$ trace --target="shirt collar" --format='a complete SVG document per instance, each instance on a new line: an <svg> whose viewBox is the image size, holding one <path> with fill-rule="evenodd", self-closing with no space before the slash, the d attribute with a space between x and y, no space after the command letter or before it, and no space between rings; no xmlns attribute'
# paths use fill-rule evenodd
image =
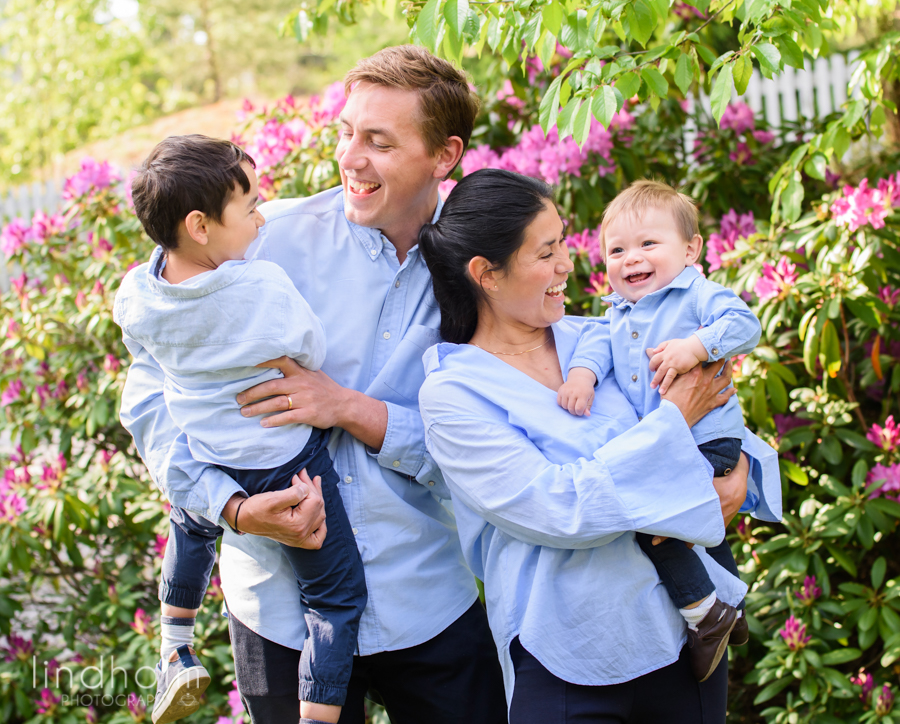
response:
<svg viewBox="0 0 900 724"><path fill-rule="evenodd" d="M385 238L378 228L365 227L358 225L346 218L344 211L344 191L340 195L341 199L340 204L341 209L354 237L361 243L366 250L370 259L374 261L381 254L384 247ZM443 200L439 194L436 208L431 223L436 223L441 213L443 206ZM417 249L416 244L410 251Z"/></svg>
<svg viewBox="0 0 900 724"><path fill-rule="evenodd" d="M701 275L696 268L692 266L688 266L671 282L665 287L648 294L644 298L649 298L661 296L672 289L686 289ZM622 308L626 306L634 307L635 303L626 299L617 293L614 293L609 295L602 297L602 301L606 302L617 308Z"/></svg>

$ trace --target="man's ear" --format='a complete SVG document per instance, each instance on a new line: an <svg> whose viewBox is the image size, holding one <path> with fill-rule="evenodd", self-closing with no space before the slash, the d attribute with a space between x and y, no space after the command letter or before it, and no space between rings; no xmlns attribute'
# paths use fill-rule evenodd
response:
<svg viewBox="0 0 900 724"><path fill-rule="evenodd" d="M471 259L468 264L468 272L473 281L487 293L492 293L496 291L497 283L496 273L492 269L491 263L485 258L481 256L476 256Z"/></svg>
<svg viewBox="0 0 900 724"><path fill-rule="evenodd" d="M208 218L202 211L194 210L187 215L184 221L187 234L194 241L202 245L208 244Z"/></svg>
<svg viewBox="0 0 900 724"><path fill-rule="evenodd" d="M436 157L437 164L433 173L433 177L443 180L450 174L459 162L462 156L464 149L464 145L462 139L456 136L451 136L448 140L446 145L438 153Z"/></svg>
<svg viewBox="0 0 900 724"><path fill-rule="evenodd" d="M686 253L686 266L692 266L699 261L703 246L703 239L699 234L695 234L687 244Z"/></svg>

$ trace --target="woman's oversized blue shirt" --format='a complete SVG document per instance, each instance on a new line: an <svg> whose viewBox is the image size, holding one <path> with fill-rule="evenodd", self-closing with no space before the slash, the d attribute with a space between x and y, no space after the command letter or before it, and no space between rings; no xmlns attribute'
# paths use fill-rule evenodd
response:
<svg viewBox="0 0 900 724"><path fill-rule="evenodd" d="M725 536L719 500L713 487L711 465L701 456L680 410L667 401L640 422L611 375L600 384L589 417L575 417L556 405L556 393L481 349L468 345L439 344L425 353L427 379L419 392L427 445L451 489L460 537L468 564L485 585L488 614L504 671L508 697L512 694L513 670L507 647L515 636L553 674L573 684L604 685L624 682L676 661L686 638L685 624L663 587L654 568L635 541L634 531L670 536L702 545L715 545ZM775 452L748 432L745 448L754 459L751 473L760 489L763 477L778 476ZM721 598L735 604L747 589L698 548ZM552 326L561 368L566 369L578 336L581 321L567 318Z"/></svg>

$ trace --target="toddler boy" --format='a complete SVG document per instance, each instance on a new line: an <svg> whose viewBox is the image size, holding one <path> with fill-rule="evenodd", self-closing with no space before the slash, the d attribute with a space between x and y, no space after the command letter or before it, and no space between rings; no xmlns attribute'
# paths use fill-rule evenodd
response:
<svg viewBox="0 0 900 724"><path fill-rule="evenodd" d="M596 383L613 369L618 383L641 417L656 409L673 379L699 365L751 351L759 341L761 329L758 320L734 292L704 278L693 266L698 261L702 247L697 210L690 198L663 183L645 180L634 183L610 203L603 216L600 241L613 294L604 299L612 304L605 317L586 322L570 364L567 379L558 392L558 403L575 415L589 413ZM651 535L637 533L638 543L656 567L662 583L687 623L692 668L698 680L705 681L716 668L728 643L739 645L747 641L749 632L743 614L716 597L714 587L700 558L681 541L669 539L654 547ZM700 451L713 466L715 476L729 475L739 459L745 424L735 395L722 407L709 413L691 429ZM706 550L715 561L737 576L738 571L727 542Z"/></svg>
<svg viewBox="0 0 900 724"><path fill-rule="evenodd" d="M283 270L269 261L243 259L265 221L257 208L258 186L253 159L229 141L194 135L168 138L153 149L132 183L135 212L157 248L149 261L126 274L115 300L114 318L132 355L150 354L165 374L163 389L167 409L184 434L194 459L223 469L250 495L287 488L300 471L305 481L320 476L328 529L320 551L282 546L298 580L309 632L300 663L300 722L337 722L347 691L359 622L367 597L362 563L337 486L337 477L326 448L329 433L300 423L263 429L258 420L243 417L235 398L240 391L279 376L280 372L254 365L286 355L308 369L318 370L325 358L324 328ZM194 619L207 587L221 527L176 507L170 512L170 535L163 564L160 599L163 603L161 660L157 666L158 688L152 715L153 724L172 722L196 710L210 678L192 648ZM240 534L240 505L232 527Z"/></svg>

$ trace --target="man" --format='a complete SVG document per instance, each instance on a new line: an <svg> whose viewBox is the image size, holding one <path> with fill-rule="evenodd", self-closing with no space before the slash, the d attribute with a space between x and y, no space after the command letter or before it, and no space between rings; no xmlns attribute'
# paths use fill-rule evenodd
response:
<svg viewBox="0 0 900 724"><path fill-rule="evenodd" d="M425 348L438 341L438 314L427 269L416 248L418 230L439 215L438 184L456 168L469 140L478 106L463 73L418 47L387 48L360 63L345 78L348 102L341 116L341 137L336 154L343 186L307 199L274 201L260 209L267 220L257 246L259 257L280 264L323 323L329 347L321 372L308 372L287 358L271 362L286 375L239 395L245 415L280 413L261 419L264 426L303 422L321 428L335 428L329 447L342 482L341 493L365 567L369 603L363 614L349 692L340 717L341 724L363 724L366 691L379 695L395 724L507 721L500 669L471 573L465 567L453 517L439 501L450 497L439 471L426 451L417 397L424 375L421 358ZM226 530L220 567L229 613L239 689L254 722L297 722L297 664L305 630L295 579L275 540L297 546L322 524L321 498L313 485L249 498L223 472L192 461L184 438L169 420L161 395L161 374L152 359L139 357L131 368L123 397L122 416L150 470L173 504L251 535L242 538Z"/></svg>

